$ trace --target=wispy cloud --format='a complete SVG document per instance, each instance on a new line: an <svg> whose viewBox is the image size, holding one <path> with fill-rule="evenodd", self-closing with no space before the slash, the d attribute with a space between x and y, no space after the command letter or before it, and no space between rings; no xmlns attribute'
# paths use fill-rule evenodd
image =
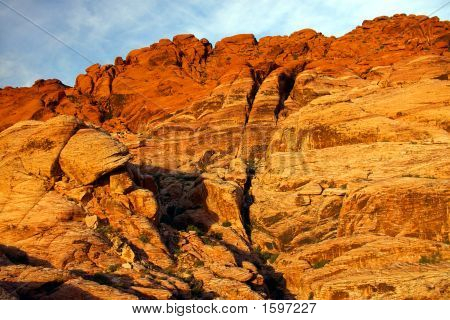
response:
<svg viewBox="0 0 450 320"><path fill-rule="evenodd" d="M254 33L258 38L266 35L289 34L302 28L312 28L325 34L339 36L349 31L366 19L403 12L407 13L428 14L446 2L441 0L399 0L395 1L385 0L371 2L363 0L348 0L298 1L292 0L276 1L270 0L248 1L237 0L219 1L194 0L154 1L121 0L75 1L64 1L0 0L7 3L72 47L93 61L101 63L111 63L116 55L124 56L132 49L146 46L162 38L169 38L178 33L193 33L200 38L205 37L214 43L224 37L239 33ZM82 73L88 64L85 59L75 54L16 14L0 4L0 86L10 85L19 86L32 84L36 78L58 78L71 86L77 74ZM450 19L450 6L436 14L443 19Z"/></svg>

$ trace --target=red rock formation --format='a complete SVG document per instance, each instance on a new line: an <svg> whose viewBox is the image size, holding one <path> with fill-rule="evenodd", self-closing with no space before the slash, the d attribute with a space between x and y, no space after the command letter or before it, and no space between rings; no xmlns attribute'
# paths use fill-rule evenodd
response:
<svg viewBox="0 0 450 320"><path fill-rule="evenodd" d="M249 33L221 39L214 47L206 40L187 34L164 39L148 47L131 51L125 59L117 57L113 65L93 65L77 78L73 89L55 80L39 80L30 88L3 88L0 94L0 151L0 277L0 297L79 298L114 296L118 298L203 298L254 299L286 297L336 299L378 298L449 298L448 284L449 238L450 118L448 80L450 23L434 17L397 15L370 20L340 38L328 37L307 28L287 36L264 37L258 41ZM28 272L41 283L62 279L54 294L47 297L30 285L17 295L10 295L15 286L1 286L12 277L22 278ZM98 287L94 281L106 283L108 288Z"/></svg>

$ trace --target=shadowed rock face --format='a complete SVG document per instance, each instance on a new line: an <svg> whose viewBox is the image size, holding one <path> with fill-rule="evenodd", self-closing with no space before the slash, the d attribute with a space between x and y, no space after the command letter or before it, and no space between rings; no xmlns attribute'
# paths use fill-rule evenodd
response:
<svg viewBox="0 0 450 320"><path fill-rule="evenodd" d="M250 299L280 298L317 299L448 299L450 248L450 161L450 93L448 81L450 24L433 17L397 15L370 20L340 38L328 37L307 28L287 36L256 38L248 33L222 39L214 47L207 41L188 34L162 40L148 47L131 51L125 59L118 57L113 65L93 65L77 78L73 89L55 80L39 80L30 88L5 88L0 90L0 185L0 298L79 299L158 299L195 298Z"/></svg>
<svg viewBox="0 0 450 320"><path fill-rule="evenodd" d="M35 121L20 122L0 133L1 175L0 200L0 285L2 298L49 299L129 299L209 298L216 297L234 299L261 299L267 296L267 290L261 272L261 262L252 252L240 219L240 207L242 200L242 191L237 183L198 176L187 177L193 198L190 204L188 194L182 199L197 213L177 223L168 219L169 203L183 197L181 174L157 175L131 163L127 147L107 134L70 116L58 116L45 122ZM221 222L205 235L195 224L206 230L211 226L200 225L202 221ZM160 223L163 212L167 224ZM179 209L172 204L172 214ZM228 206L234 210L224 210Z"/></svg>

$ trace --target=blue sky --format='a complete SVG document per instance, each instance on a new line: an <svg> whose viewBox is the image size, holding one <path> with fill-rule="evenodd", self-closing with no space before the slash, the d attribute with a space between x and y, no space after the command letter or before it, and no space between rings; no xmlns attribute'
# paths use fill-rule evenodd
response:
<svg viewBox="0 0 450 320"><path fill-rule="evenodd" d="M320 1L266 0L251 1L237 0L208 1L198 0L147 1L123 0L69 1L25 0L0 0L0 88L7 85L18 86L29 86L37 79L58 78L68 85L72 85L77 74L83 73L85 68L94 62L104 64L113 62L116 56L125 56L130 50L147 46L163 38L170 38L179 33L194 33L199 39L204 37L214 43L224 37L240 33L254 33L257 38L267 35L286 35L304 28L312 28L325 34L339 36L345 34L361 23L365 19L371 19L377 16L399 13L430 14L448 1L440 0L380 0L376 1L358 0L324 0ZM6 3L83 55L87 60L69 49L14 12L1 3ZM435 14L444 20L450 20L450 4Z"/></svg>

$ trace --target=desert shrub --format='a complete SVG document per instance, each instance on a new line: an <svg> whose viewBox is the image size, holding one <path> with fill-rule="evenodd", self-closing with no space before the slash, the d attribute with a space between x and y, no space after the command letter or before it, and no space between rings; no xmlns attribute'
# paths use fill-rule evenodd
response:
<svg viewBox="0 0 450 320"><path fill-rule="evenodd" d="M433 264L437 263L441 261L441 256L440 252L436 252L429 256L421 256L419 260L419 263L422 264Z"/></svg>
<svg viewBox="0 0 450 320"><path fill-rule="evenodd" d="M148 243L149 241L149 239L148 235L144 234L140 234L139 236L139 240L144 243Z"/></svg>
<svg viewBox="0 0 450 320"><path fill-rule="evenodd" d="M254 158L250 158L245 162L247 167L247 172L253 173L255 172L257 168L257 164L255 159Z"/></svg>
<svg viewBox="0 0 450 320"><path fill-rule="evenodd" d="M204 262L200 260L196 260L194 263L194 267L199 268L199 267L203 267L204 266Z"/></svg>
<svg viewBox="0 0 450 320"><path fill-rule="evenodd" d="M318 269L322 268L327 264L331 261L330 260L322 259L324 260L320 260L312 264L312 266L314 269Z"/></svg>
<svg viewBox="0 0 450 320"><path fill-rule="evenodd" d="M202 242L206 245L214 245L214 243L211 239L207 237L203 237L202 240Z"/></svg>
<svg viewBox="0 0 450 320"><path fill-rule="evenodd" d="M279 255L280 254L273 253L269 253L270 255L268 260L272 265L275 262Z"/></svg>
<svg viewBox="0 0 450 320"><path fill-rule="evenodd" d="M178 255L182 253L182 250L180 248L176 247L173 249L173 253L174 255Z"/></svg>
<svg viewBox="0 0 450 320"><path fill-rule="evenodd" d="M116 271L120 268L120 265L118 264L111 264L113 265L109 265L107 269L107 272L112 273Z"/></svg>
<svg viewBox="0 0 450 320"><path fill-rule="evenodd" d="M275 244L272 242L265 242L264 244L267 249L272 250L275 248Z"/></svg>
<svg viewBox="0 0 450 320"><path fill-rule="evenodd" d="M273 263L275 262L279 255L279 254L268 252L266 251L262 251L260 247L259 247L255 249L255 251L263 262L266 263L268 262Z"/></svg>
<svg viewBox="0 0 450 320"><path fill-rule="evenodd" d="M223 234L219 232L211 232L211 237L212 237L217 240L219 240L219 241L223 239Z"/></svg>
<svg viewBox="0 0 450 320"><path fill-rule="evenodd" d="M100 225L96 230L97 233L103 236L105 236L114 232L113 228L109 225Z"/></svg>
<svg viewBox="0 0 450 320"><path fill-rule="evenodd" d="M197 226L193 225L188 225L186 229L186 231L194 231L197 235L202 236L204 234L202 230L200 230Z"/></svg>
<svg viewBox="0 0 450 320"><path fill-rule="evenodd" d="M191 292L194 297L200 297L203 291L203 282L200 280L193 279L191 283L190 282Z"/></svg>
<svg viewBox="0 0 450 320"><path fill-rule="evenodd" d="M231 222L227 221L224 221L222 224L223 227L231 227L232 226Z"/></svg>

